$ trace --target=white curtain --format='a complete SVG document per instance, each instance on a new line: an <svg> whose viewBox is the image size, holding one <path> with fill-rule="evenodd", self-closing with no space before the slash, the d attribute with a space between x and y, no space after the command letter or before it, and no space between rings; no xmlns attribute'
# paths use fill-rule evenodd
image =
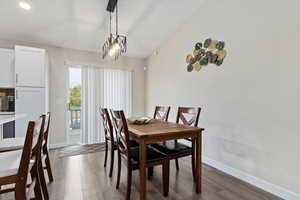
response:
<svg viewBox="0 0 300 200"><path fill-rule="evenodd" d="M124 110L127 117L130 117L132 112L132 72L123 70L101 68L91 67L83 67L82 70L82 132L81 137L82 143L87 144L98 143L104 141L104 134L100 116L99 113L99 108L101 107L105 108L120 109Z"/></svg>

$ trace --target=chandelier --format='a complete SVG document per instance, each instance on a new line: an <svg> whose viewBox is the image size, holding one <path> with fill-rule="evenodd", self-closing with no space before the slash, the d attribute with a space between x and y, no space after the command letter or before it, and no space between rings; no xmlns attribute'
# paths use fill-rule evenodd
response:
<svg viewBox="0 0 300 200"><path fill-rule="evenodd" d="M126 53L127 49L127 39L125 35L120 35L118 32L118 6L116 3L116 31L114 35L112 32L112 28L111 30L112 24L112 14L113 10L108 10L110 14L110 18L109 31L110 32L109 36L106 40L102 47L102 51L103 53L102 58L104 59L108 56L117 60L121 54Z"/></svg>

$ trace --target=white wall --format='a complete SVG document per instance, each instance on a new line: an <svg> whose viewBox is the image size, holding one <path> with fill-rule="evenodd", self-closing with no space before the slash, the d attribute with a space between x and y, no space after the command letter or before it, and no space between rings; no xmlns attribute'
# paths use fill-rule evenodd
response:
<svg viewBox="0 0 300 200"><path fill-rule="evenodd" d="M199 9L183 26L158 48L158 55L152 55L148 60L148 70L146 74L146 110L148 115L152 115L155 105L172 105L171 117L174 121L176 106L199 106L203 108L200 119L200 125L206 128L204 139L204 156L209 159L240 172L278 186L282 196L287 192L286 198L297 198L294 193L300 193L300 161L299 157L300 149L299 119L300 107L300 90L299 77L300 71L298 55L300 44L300 22L299 1L294 0L278 1L267 0L263 1L257 0L248 1L232 0L211 0L205 2ZM226 41L226 47L228 55L222 67L218 68L211 64L200 72L187 73L186 69L185 56L191 52L196 42L203 41L209 37Z"/></svg>
<svg viewBox="0 0 300 200"><path fill-rule="evenodd" d="M55 146L65 144L67 140L66 135L66 122L67 104L66 106L67 98L67 88L66 88L68 79L67 75L68 71L68 64L86 64L101 67L122 68L134 71L133 84L133 114L140 115L144 113L144 72L145 60L125 57L123 57L116 62L108 62L102 60L100 53L68 49L45 45L14 41L0 40L0 48L14 48L14 45L22 45L42 48L46 49L49 55L50 67L50 110L52 113L52 123L50 137L50 143Z"/></svg>

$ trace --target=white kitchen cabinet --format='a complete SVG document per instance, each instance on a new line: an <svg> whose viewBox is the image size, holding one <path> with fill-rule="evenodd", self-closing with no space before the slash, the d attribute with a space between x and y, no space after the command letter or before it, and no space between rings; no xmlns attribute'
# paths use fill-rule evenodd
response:
<svg viewBox="0 0 300 200"><path fill-rule="evenodd" d="M29 47L21 46L15 46L15 72L16 86L19 87L45 87L45 50L43 49Z"/></svg>
<svg viewBox="0 0 300 200"><path fill-rule="evenodd" d="M26 133L26 131L27 125L29 121L36 121L41 115L46 113L45 94L45 88L41 88L21 87L17 87L16 90L16 100L15 104L16 108L16 115L21 114L25 114L27 118L18 119L16 120L15 125L15 137L24 137Z"/></svg>
<svg viewBox="0 0 300 200"><path fill-rule="evenodd" d="M13 60L14 56L14 51L9 49L0 49L0 87L3 88L14 88L15 84L14 83L14 64Z"/></svg>

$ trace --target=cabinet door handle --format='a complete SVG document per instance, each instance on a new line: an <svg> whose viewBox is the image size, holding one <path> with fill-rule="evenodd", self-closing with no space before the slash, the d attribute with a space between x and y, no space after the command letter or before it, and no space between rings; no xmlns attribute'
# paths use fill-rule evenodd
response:
<svg viewBox="0 0 300 200"><path fill-rule="evenodd" d="M16 74L16 82L18 85L18 74Z"/></svg>
<svg viewBox="0 0 300 200"><path fill-rule="evenodd" d="M18 99L18 90L16 90L16 99Z"/></svg>

